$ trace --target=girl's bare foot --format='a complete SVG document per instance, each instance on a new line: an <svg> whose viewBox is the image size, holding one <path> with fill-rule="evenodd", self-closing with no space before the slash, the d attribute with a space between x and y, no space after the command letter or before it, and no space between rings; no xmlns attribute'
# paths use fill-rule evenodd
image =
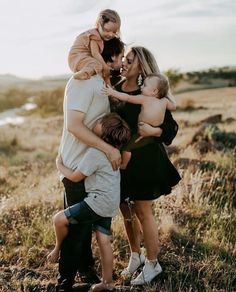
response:
<svg viewBox="0 0 236 292"><path fill-rule="evenodd" d="M79 71L74 74L74 79L81 80L85 80L89 79L89 74L87 72Z"/></svg>
<svg viewBox="0 0 236 292"><path fill-rule="evenodd" d="M115 287L113 283L106 283L102 282L97 284L92 285L89 291L90 292L108 291L114 291L115 289Z"/></svg>
<svg viewBox="0 0 236 292"><path fill-rule="evenodd" d="M48 254L47 259L50 263L56 263L58 261L59 257L59 249L55 248L54 248L52 252Z"/></svg>

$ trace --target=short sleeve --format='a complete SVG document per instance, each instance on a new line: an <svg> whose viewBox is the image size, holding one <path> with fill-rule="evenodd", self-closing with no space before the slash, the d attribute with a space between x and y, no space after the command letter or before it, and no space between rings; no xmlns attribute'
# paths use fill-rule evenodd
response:
<svg viewBox="0 0 236 292"><path fill-rule="evenodd" d="M92 148L89 148L79 163L77 167L77 171L78 170L84 174L85 176L89 176L93 174L99 168L100 162L100 154L99 156L98 151Z"/></svg>
<svg viewBox="0 0 236 292"><path fill-rule="evenodd" d="M72 77L68 82L65 91L65 109L68 110L75 110L80 111L84 113L87 113L94 96L94 89L93 91L94 85L94 81L93 79L83 80L76 80Z"/></svg>

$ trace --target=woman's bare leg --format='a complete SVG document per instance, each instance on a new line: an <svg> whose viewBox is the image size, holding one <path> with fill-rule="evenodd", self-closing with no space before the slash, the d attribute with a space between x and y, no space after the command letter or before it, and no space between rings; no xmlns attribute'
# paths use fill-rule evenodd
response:
<svg viewBox="0 0 236 292"><path fill-rule="evenodd" d="M64 213L64 211L60 211L53 217L54 229L56 237L56 242L55 246L53 250L47 257L47 258L49 262L54 263L58 261L61 245L64 239L65 239L68 234L68 226L69 222L67 218Z"/></svg>
<svg viewBox="0 0 236 292"><path fill-rule="evenodd" d="M140 253L141 235L142 233L140 224L138 219L134 211L133 207L130 202L129 205L126 203L122 203L120 207L120 209L122 213L125 227L128 238L129 243L131 252L135 252Z"/></svg>
<svg viewBox="0 0 236 292"><path fill-rule="evenodd" d="M156 222L152 212L152 201L135 201L135 212L142 226L143 233L145 246L147 252L147 256L148 260L153 261L155 261L159 252L159 248L158 231Z"/></svg>
<svg viewBox="0 0 236 292"><path fill-rule="evenodd" d="M130 247L131 253L128 265L127 266L122 272L121 275L124 277L128 277L136 271L142 264L145 260L145 256L141 253L140 252L141 237L142 233L141 230L141 226L137 217L135 214L133 206L131 203L125 204L127 203L123 203L120 208L124 218L124 223Z"/></svg>

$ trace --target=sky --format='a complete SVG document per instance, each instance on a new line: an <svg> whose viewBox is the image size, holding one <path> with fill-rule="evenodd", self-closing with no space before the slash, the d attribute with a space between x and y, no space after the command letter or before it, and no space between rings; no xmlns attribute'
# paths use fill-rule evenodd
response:
<svg viewBox="0 0 236 292"><path fill-rule="evenodd" d="M107 8L116 10L121 18L121 33L122 39L128 46L137 45L144 46L153 52L162 71L172 68L183 72L230 65L236 65L236 0L123 0L0 0L0 74L12 74L20 77L37 78L70 73L67 61L68 52L76 36L87 29L93 28L98 14L102 10Z"/></svg>

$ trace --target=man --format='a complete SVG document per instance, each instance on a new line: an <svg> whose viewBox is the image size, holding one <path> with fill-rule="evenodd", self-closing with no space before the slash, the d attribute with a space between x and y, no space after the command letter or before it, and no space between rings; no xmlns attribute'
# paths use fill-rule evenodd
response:
<svg viewBox="0 0 236 292"><path fill-rule="evenodd" d="M110 111L108 97L102 94L102 89L104 85L104 79L99 75L94 75L90 79L81 81L71 78L66 85L64 100L64 124L62 137L59 152L62 158L64 165L71 169L75 169L88 147L94 147L104 152L111 163L114 170L119 168L121 161L120 151L105 142L97 136L91 130L96 123L98 119ZM88 283L96 282L98 279L93 269L94 261L92 256L91 245L92 228L91 224L78 224L69 226L69 234L62 244L59 262L59 275L57 291L71 291L77 271L79 271L81 280ZM121 67L124 50L124 45L117 37L107 42L106 41L102 55L104 60L111 69L117 69ZM65 178L61 178L65 189L65 207L70 206L83 200L86 195L83 182L75 183Z"/></svg>

